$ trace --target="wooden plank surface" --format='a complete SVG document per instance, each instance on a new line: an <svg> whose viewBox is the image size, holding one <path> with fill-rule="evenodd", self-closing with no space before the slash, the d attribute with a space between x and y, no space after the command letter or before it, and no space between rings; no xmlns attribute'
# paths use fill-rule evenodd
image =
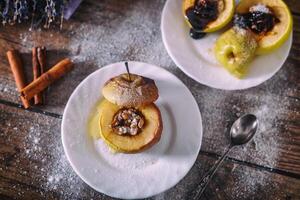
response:
<svg viewBox="0 0 300 200"><path fill-rule="evenodd" d="M197 183L195 176L199 179L202 172L216 159L216 155L220 155L229 143L226 135L231 124L236 118L244 113L250 112L258 115L261 123L260 132L251 143L242 148L236 148L231 154L228 162L218 175L207 193L207 199L222 199L215 190L216 186L227 199L239 199L236 195L231 193L234 189L235 182L248 173L253 179L253 183L258 182L260 186L257 190L265 195L269 193L282 199L288 198L297 199L299 194L300 162L300 86L299 78L300 67L300 3L295 0L286 1L292 11L294 19L293 44L289 57L282 68L274 77L258 87L242 91L222 91L206 87L194 81L181 72L172 61L165 50L160 36L160 14L165 1L130 0L120 1L116 0L104 1L85 0L72 19L64 24L64 28L61 32L56 28L49 30L37 30L32 33L28 31L28 25L24 25L0 27L0 108L1 138L0 156L3 160L0 181L2 185L0 191L1 199L12 197L30 197L55 199L65 196L84 198L92 197L107 198L91 190L74 175L67 162L63 163L72 177L82 188L73 188L60 194L59 190L63 191L62 186L71 187L71 185L59 185L55 188L43 185L51 180L49 173L40 171L44 164L40 163L40 159L29 158L22 146L30 134L30 128L37 124L42 133L50 136L41 140L46 143L56 142L58 150L54 153L49 149L41 149L41 155L45 155L47 163L58 162L56 152L62 154L59 129L61 116L65 105L70 95L77 85L90 73L107 64L124 60L138 60L155 64L164 67L173 73L185 83L196 98L202 114L204 130L202 152L196 166L201 165L203 161L208 162L197 169L193 168L192 172L176 187L168 192L157 197L167 199L171 197L175 199L187 198ZM17 108L20 102L13 78L5 56L6 51L11 48L19 49L22 53L28 81L32 80L30 48L35 45L45 45L50 50L47 62L49 67L64 57L71 57L76 62L75 69L61 80L52 85L46 92L46 105L32 108L29 112ZM228 172L233 169L238 171L229 182L223 184L222 179L228 179ZM276 183L277 187L270 187L272 182ZM245 191L245 195L249 195L253 191ZM35 148L31 141L29 148ZM20 164L13 157L18 156ZM32 175L23 175L23 171ZM72 194L78 190L81 194ZM17 167L24 166L24 170ZM260 175L266 178L259 179ZM13 158L12 165L9 160Z"/></svg>
<svg viewBox="0 0 300 200"><path fill-rule="evenodd" d="M251 144L240 153L232 153L232 157L273 168L277 168L300 174L299 127L299 84L298 78L300 61L298 57L300 44L296 42L300 40L300 30L295 27L293 47L288 59L282 69L270 80L258 87L244 91L236 92L230 92L211 89L201 85L190 79L174 66L164 49L160 36L160 18L157 14L162 8L163 2L150 3L146 1L137 3L130 1L121 3L116 1L112 3L87 1L80 8L71 22L65 24L63 32L58 32L58 30L40 31L33 33L28 32L28 26L20 27L7 27L0 33L2 40L0 48L2 58L0 62L0 99L17 103L19 100L13 79L5 57L6 50L12 47L22 50L28 79L31 80L31 57L29 49L35 44L44 44L51 50L49 54L48 65L51 66L65 56L69 56L77 60L75 70L49 88L47 92L46 105L38 108L46 111L61 114L68 98L74 89L87 75L96 70L100 66L126 59L134 59L156 64L167 68L181 79L189 87L196 98L203 115L204 133L203 151L213 152L220 154L228 143L224 131L238 115L248 112L259 112L262 122L266 126L261 135L257 138L256 143ZM124 31L125 34L132 34L128 41L111 41L122 36L122 27L126 27L130 30L143 25L139 22L152 20L142 28L132 32ZM134 16L124 22L123 18L118 15L124 8L128 13L121 14L127 17ZM300 28L300 17L295 15L295 26ZM146 12L145 8L151 11L146 15L147 19L143 20L138 19ZM144 57L145 50L153 53L148 57ZM87 10L97 16L92 18L87 14ZM162 51L159 56L154 56L157 52L157 47ZM85 21L93 25L85 25ZM99 39L99 45L94 39ZM106 35L112 33L111 38ZM70 37L76 38L71 41ZM258 146L254 147L257 142Z"/></svg>
<svg viewBox="0 0 300 200"><path fill-rule="evenodd" d="M1 199L67 199L112 199L94 191L75 175L64 155L60 139L60 127L61 119L44 115L40 113L34 113L0 104L0 193ZM299 199L300 179L292 178L252 167L229 160L224 163L205 192L205 199L238 199L255 199L255 193L259 192L261 198L272 199L283 199L290 197L293 199ZM217 157L203 153L202 152L198 157L195 165L186 177L175 187L166 192L150 199L191 199L200 179L203 175L210 167Z"/></svg>

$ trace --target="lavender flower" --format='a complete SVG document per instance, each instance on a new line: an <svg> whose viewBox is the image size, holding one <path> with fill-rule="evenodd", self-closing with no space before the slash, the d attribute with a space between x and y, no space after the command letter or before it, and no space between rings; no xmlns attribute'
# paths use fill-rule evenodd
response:
<svg viewBox="0 0 300 200"><path fill-rule="evenodd" d="M31 19L31 29L37 27L43 22L45 28L49 28L52 23L58 22L62 25L64 15L64 11L69 1L70 0L0 0L0 20L4 25L8 23L10 24L21 23L26 20Z"/></svg>

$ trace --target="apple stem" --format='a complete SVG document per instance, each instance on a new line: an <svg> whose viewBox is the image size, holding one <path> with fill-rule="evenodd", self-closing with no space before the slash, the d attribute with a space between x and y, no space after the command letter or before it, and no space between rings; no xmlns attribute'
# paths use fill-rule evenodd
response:
<svg viewBox="0 0 300 200"><path fill-rule="evenodd" d="M128 62L125 62L126 69L129 77L129 81L131 81L131 75L129 69Z"/></svg>

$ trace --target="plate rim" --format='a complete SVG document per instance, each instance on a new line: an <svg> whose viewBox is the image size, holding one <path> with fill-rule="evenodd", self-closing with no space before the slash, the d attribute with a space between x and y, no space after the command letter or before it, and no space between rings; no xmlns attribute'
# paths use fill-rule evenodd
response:
<svg viewBox="0 0 300 200"><path fill-rule="evenodd" d="M160 26L163 44L168 54L179 69L185 73L188 76L199 83L211 88L228 91L244 90L252 88L260 85L265 82L269 80L282 68L288 57L292 47L293 39L293 27L291 33L287 40L284 43L289 42L289 49L284 56L286 58L281 62L280 67L279 67L271 73L270 74L266 79L259 81L254 84L250 86L245 86L237 88L228 88L214 85L206 82L195 76L183 67L178 60L173 54L170 48L167 44L166 33L163 31L164 29L165 20L164 19L166 15L165 14L169 3L173 1L174 2L176 1L174 0L167 0L164 5L161 16L161 21Z"/></svg>
<svg viewBox="0 0 300 200"><path fill-rule="evenodd" d="M99 73L107 68L111 67L114 65L116 65L124 63L125 61L121 61L119 62L111 63L102 67L101 67L90 74L83 79L77 86L73 91L68 100L64 109L61 125L61 140L64 151L64 153L68 161L68 162L76 174L78 176L90 187L94 189L96 191L114 198L130 199L125 197L121 197L117 195L109 194L105 193L100 187L97 187L92 183L84 177L74 164L70 158L70 156L68 153L66 145L64 141L65 135L63 129L64 129L64 125L66 122L65 114L69 108L70 106L70 99L74 98L76 94L77 90L79 90L86 81L92 76L97 73ZM188 168L186 172L182 174L182 176L178 178L178 180L172 185L170 185L163 190L159 192L146 196L133 198L133 199L148 198L157 195L166 191L172 188L178 184L190 171L191 169L194 165L198 157L202 145L203 135L203 122L201 112L198 104L194 96L191 92L189 88L176 76L172 73L167 70L167 69L160 67L156 65L138 61L127 61L129 64L132 63L136 63L140 64L151 65L150 66L163 71L167 73L178 81L180 82L180 83L187 92L190 93L193 102L197 109L197 114L199 118L200 122L201 129L199 131L200 136L199 141L199 145L197 149L197 152L195 152L195 157L192 161L192 163Z"/></svg>

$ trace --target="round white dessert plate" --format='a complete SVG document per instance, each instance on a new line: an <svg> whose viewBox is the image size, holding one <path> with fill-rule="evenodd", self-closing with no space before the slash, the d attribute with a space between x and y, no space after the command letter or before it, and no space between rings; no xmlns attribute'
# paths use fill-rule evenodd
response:
<svg viewBox="0 0 300 200"><path fill-rule="evenodd" d="M257 56L249 66L249 72L245 78L239 79L230 74L216 61L213 51L213 47L216 40L224 30L214 33L207 34L203 39L197 40L192 39L189 35L189 28L184 20L182 8L182 0L168 0L165 5L163 10L161 22L161 27L163 42L168 53L177 66L186 74L198 82L205 85L215 88L227 90L235 90L251 88L258 85L271 78L282 66L288 56L292 43L292 34L289 38L280 48L269 54L261 56Z"/></svg>
<svg viewBox="0 0 300 200"><path fill-rule="evenodd" d="M91 113L95 112L95 107L102 98L101 89L106 81L115 76L126 72L123 61L106 66L94 72L81 82L72 94L68 101L63 116L61 129L63 146L66 156L75 172L89 185L96 190L110 196L123 199L136 199L149 197L161 193L177 184L188 172L194 164L200 149L202 138L202 124L201 115L197 103L188 88L176 77L164 69L149 64L138 62L129 62L130 72L154 79L159 90L159 99L155 102L162 114L163 128L161 139L158 143L148 150L141 153L135 154L112 153L106 145L101 139L93 139L88 132L88 122Z"/></svg>

